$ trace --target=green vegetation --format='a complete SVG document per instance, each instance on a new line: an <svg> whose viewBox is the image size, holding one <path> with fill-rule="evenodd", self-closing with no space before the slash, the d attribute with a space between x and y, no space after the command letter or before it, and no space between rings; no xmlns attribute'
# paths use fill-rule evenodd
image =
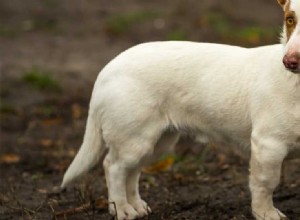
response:
<svg viewBox="0 0 300 220"><path fill-rule="evenodd" d="M168 40L176 40L180 41L187 40L188 37L186 36L188 35L185 31L178 29L179 30L174 30L169 33L168 34L166 38Z"/></svg>
<svg viewBox="0 0 300 220"><path fill-rule="evenodd" d="M48 118L49 117L54 116L57 111L57 107L53 105L44 105L40 107L39 106L38 110L40 113L42 115Z"/></svg>
<svg viewBox="0 0 300 220"><path fill-rule="evenodd" d="M35 88L39 90L43 90L58 91L61 89L59 83L55 80L50 72L39 70L41 69L36 68L32 68L31 70L25 72L25 73L22 79L23 79L23 81Z"/></svg>
<svg viewBox="0 0 300 220"><path fill-rule="evenodd" d="M135 25L139 23L143 23L144 22L158 17L160 13L153 11L130 11L132 12L128 12L120 14L116 14L111 16L107 18L105 26L106 26L107 31L112 33L115 34L120 34L124 33L134 26Z"/></svg>
<svg viewBox="0 0 300 220"><path fill-rule="evenodd" d="M41 179L45 177L45 175L43 173L39 172L38 172L34 174L30 177L31 179L31 180L35 181Z"/></svg>
<svg viewBox="0 0 300 220"><path fill-rule="evenodd" d="M5 103L1 101L0 104L0 113L7 114L14 114L16 113L16 109L13 105L6 103Z"/></svg>
<svg viewBox="0 0 300 220"><path fill-rule="evenodd" d="M3 84L5 83L1 83L0 90L0 102L1 104L1 99L7 97L9 95L10 91L10 90L9 86L5 85Z"/></svg>
<svg viewBox="0 0 300 220"><path fill-rule="evenodd" d="M266 40L271 38L275 35L276 37L277 33L277 30L274 28L266 28L255 26L250 26L240 29L235 35L235 37L238 38L246 40L247 42L255 44L261 41L262 40L266 39Z"/></svg>
<svg viewBox="0 0 300 220"><path fill-rule="evenodd" d="M206 15L203 20L204 25L212 28L213 32L224 40L239 42L247 44L256 44L264 40L268 40L277 35L277 29L273 27L262 27L255 24L249 24L244 27L239 27L236 25L232 25L236 22L230 20L228 16L220 12L216 13L217 12L213 12Z"/></svg>
<svg viewBox="0 0 300 220"><path fill-rule="evenodd" d="M59 6L60 2L61 1L55 0L43 0L42 2L45 7L52 8L50 9L57 8Z"/></svg>
<svg viewBox="0 0 300 220"><path fill-rule="evenodd" d="M18 35L18 31L16 30L12 27L0 24L0 37L5 37L10 38L14 37Z"/></svg>
<svg viewBox="0 0 300 220"><path fill-rule="evenodd" d="M58 22L59 21L55 18L54 18L38 17L40 18L26 20L22 22L22 27L23 31L41 30L50 31L48 32L58 33L62 31L61 27L59 27Z"/></svg>
<svg viewBox="0 0 300 220"><path fill-rule="evenodd" d="M213 12L211 12L206 15L204 19L204 25L211 27L217 34L221 35L225 35L229 34L232 30L231 22L229 21L228 17L221 13Z"/></svg>
<svg viewBox="0 0 300 220"><path fill-rule="evenodd" d="M54 18L38 18L34 19L31 19L25 20L18 24L14 25L0 24L0 37L9 38L17 37L24 32L35 30L42 30L47 31L50 33L59 34L63 32L63 27L58 24L58 20Z"/></svg>

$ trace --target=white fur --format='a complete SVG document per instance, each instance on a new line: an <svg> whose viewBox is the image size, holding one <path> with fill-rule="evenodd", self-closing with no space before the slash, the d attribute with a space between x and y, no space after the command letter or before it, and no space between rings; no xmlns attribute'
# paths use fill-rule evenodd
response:
<svg viewBox="0 0 300 220"><path fill-rule="evenodd" d="M207 138L231 143L251 149L250 187L252 195L252 210L256 219L279 220L285 216L273 207L272 194L279 181L282 161L291 150L300 149L300 75L294 74L286 70L282 63L286 45L277 45L248 49L225 45L188 42L153 42L136 46L122 53L110 62L101 72L96 81L92 95L86 133L82 147L64 177L63 186L84 172L99 159L105 145L109 150L104 161L104 165L110 203L110 213L117 216L118 220L133 219L147 215L151 210L139 195L138 182L141 168L150 157L158 154L166 147L172 148L177 142L179 133L188 131L200 136L202 140Z"/></svg>
<svg viewBox="0 0 300 220"><path fill-rule="evenodd" d="M300 54L300 16L300 1L298 0L292 0L290 6L290 10L295 12L296 16L298 19L298 21L295 30L291 36L289 41L286 43L285 52L287 54L291 54L296 53Z"/></svg>

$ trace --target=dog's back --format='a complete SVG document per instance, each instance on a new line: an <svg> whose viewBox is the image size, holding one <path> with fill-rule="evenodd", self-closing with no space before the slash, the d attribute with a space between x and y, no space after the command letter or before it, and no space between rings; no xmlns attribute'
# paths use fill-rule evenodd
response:
<svg viewBox="0 0 300 220"><path fill-rule="evenodd" d="M277 73L266 73L265 65L275 65L280 58L282 46L278 45L249 49L233 46L213 44L186 42L156 42L138 45L122 53L108 64L99 75L94 90L99 94L92 99L92 105L107 108L104 120L109 120L107 116L111 114L116 115L115 106L120 105L124 115L140 111L146 117L157 113L163 122L164 127L174 127L178 130L187 129L213 139L232 142L239 145L250 146L251 129L250 100L256 86L263 87L264 82L256 83L259 79L263 80L263 75L277 75ZM273 71L278 71L278 64ZM118 121L125 121L121 117ZM110 110L109 105L114 105Z"/></svg>

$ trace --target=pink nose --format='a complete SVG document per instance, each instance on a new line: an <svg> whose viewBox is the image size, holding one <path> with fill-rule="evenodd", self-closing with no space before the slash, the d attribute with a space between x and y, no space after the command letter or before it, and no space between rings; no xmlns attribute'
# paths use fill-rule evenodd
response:
<svg viewBox="0 0 300 220"><path fill-rule="evenodd" d="M285 55L283 59L283 62L286 68L291 71L295 71L298 70L299 62L299 57L295 55Z"/></svg>

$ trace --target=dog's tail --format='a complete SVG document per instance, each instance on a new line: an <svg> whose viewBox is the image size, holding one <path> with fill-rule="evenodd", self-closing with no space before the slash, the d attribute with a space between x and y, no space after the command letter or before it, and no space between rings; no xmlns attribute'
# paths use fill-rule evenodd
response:
<svg viewBox="0 0 300 220"><path fill-rule="evenodd" d="M105 147L103 143L102 132L101 127L98 120L93 120L92 114L89 114L88 118L84 137L83 142L78 152L65 174L62 182L61 187L64 188L73 181L89 170L91 168L97 164L105 151Z"/></svg>

